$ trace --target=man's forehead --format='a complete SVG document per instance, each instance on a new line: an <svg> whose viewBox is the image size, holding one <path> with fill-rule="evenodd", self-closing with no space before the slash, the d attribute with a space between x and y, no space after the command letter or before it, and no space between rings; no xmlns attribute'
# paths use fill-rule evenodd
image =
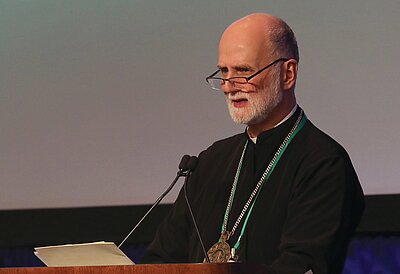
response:
<svg viewBox="0 0 400 274"><path fill-rule="evenodd" d="M218 64L216 65L220 68L224 67L241 68L252 68L257 67L262 60L264 58L256 58L252 56L243 55L236 57L233 55L223 56L225 55L220 55L218 59Z"/></svg>
<svg viewBox="0 0 400 274"><path fill-rule="evenodd" d="M272 52L266 29L260 25L254 24L243 23L241 24L231 25L222 35L219 46L219 64L228 66L240 64L250 64L254 66L268 58Z"/></svg>
<svg viewBox="0 0 400 274"><path fill-rule="evenodd" d="M220 41L218 65L222 66L226 66L243 65L256 66L260 63L267 59L270 54L269 53L268 47L264 41L255 41L251 40L251 36L248 40L245 36L240 38L226 39Z"/></svg>

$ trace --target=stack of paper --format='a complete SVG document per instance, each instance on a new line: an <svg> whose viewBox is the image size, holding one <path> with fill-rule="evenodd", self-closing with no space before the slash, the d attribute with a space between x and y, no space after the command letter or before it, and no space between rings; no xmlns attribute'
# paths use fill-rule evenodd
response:
<svg viewBox="0 0 400 274"><path fill-rule="evenodd" d="M113 242L100 242L77 244L69 244L65 245L41 247L35 248L34 254L43 262L48 266L90 266L113 265L132 265L134 264Z"/></svg>

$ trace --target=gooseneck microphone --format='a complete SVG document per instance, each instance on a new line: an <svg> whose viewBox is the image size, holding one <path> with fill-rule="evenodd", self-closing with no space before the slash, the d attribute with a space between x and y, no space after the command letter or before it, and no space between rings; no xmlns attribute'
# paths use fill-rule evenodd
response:
<svg viewBox="0 0 400 274"><path fill-rule="evenodd" d="M189 155L184 155L181 160L179 166L179 170L175 178L171 184L167 189L154 203L135 226L118 246L119 249L122 245L130 236L137 228L149 214L162 200L171 190L174 186L180 177L184 176L188 176L190 173L189 165L196 167L194 166L198 163L193 163L193 161Z"/></svg>
<svg viewBox="0 0 400 274"><path fill-rule="evenodd" d="M196 232L204 254L204 258L205 258L207 263L210 263L210 260L204 246L204 242L203 241L196 221L187 195L187 182L191 174L197 165L198 159L197 157L193 156L188 160L187 167L188 165L188 173L184 181L183 187L184 191L184 195L191 217Z"/></svg>

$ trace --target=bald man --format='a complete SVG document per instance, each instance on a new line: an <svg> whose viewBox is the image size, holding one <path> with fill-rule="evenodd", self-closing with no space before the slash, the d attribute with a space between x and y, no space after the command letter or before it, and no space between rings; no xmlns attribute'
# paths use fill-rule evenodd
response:
<svg viewBox="0 0 400 274"><path fill-rule="evenodd" d="M230 114L234 122L247 125L245 132L216 142L200 154L197 168L193 173L188 186L188 196L211 262L252 262L264 264L271 273L304 273L310 270L314 273L341 273L348 244L360 220L364 205L362 190L348 154L338 143L314 126L307 118L303 110L297 105L294 91L296 82L299 58L296 39L292 31L284 21L271 15L257 13L242 18L230 25L222 35L219 46L218 70L206 78L212 89L219 90L225 96ZM143 262L171 263L200 262L206 257L194 229L182 190L170 213L160 225L154 240L150 245Z"/></svg>

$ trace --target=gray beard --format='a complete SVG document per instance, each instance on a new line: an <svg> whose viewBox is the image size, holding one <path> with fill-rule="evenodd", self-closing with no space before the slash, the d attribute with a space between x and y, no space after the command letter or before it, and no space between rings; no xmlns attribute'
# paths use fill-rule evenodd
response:
<svg viewBox="0 0 400 274"><path fill-rule="evenodd" d="M253 125L261 122L268 118L272 111L282 102L283 94L280 87L279 77L274 77L276 80L272 81L269 88L259 93L248 93L242 92L248 100L250 104L248 108L244 110L235 108L230 101L230 97L228 94L226 98L230 115L234 122L240 124ZM269 95L265 93L269 91Z"/></svg>

